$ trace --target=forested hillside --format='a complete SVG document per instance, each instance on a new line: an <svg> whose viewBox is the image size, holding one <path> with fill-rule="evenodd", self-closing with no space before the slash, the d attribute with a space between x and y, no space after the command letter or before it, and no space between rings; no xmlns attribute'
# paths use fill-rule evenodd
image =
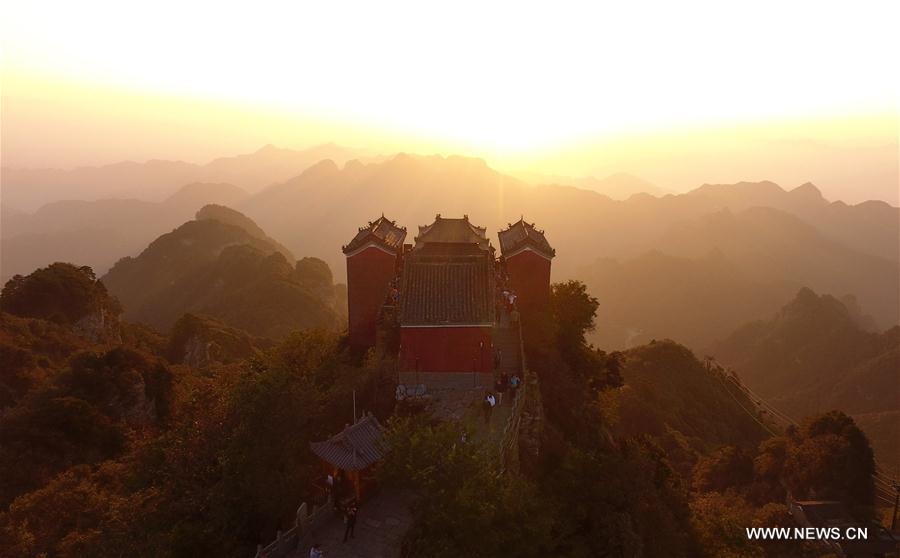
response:
<svg viewBox="0 0 900 558"><path fill-rule="evenodd" d="M291 521L299 501L316 501L311 482L321 467L307 445L340 429L350 419L352 399L390 425L390 452L381 474L384 490L418 488L414 525L403 544L413 555L522 556L649 555L718 557L724 555L785 556L810 555L802 547L746 541L734 527L786 525L785 489L799 498L813 494L844 500L861 519L873 516L872 455L865 437L849 417L837 412L809 419L802 428L772 436L745 396L727 389L718 371L701 363L688 349L671 341L656 341L619 354L591 348L584 335L594 326L598 303L578 281L553 285L552 313L527 325L528 360L539 381L530 403L531 422L520 443L521 474L500 474L490 452L476 443L462 443L462 423L436 423L424 415L394 416L394 366L391 358L354 356L342 335L308 328L272 341L210 317L184 315L167 336L119 318L120 307L88 268L58 264L8 283L0 297L0 354L4 359L0 421L0 496L6 509L0 513L0 545L8 555L172 556L247 555ZM324 263L306 259L297 264L309 275L326 278ZM89 329L78 324L99 312L106 317ZM285 260L274 249L265 259ZM841 478L829 474L840 463Z"/></svg>
<svg viewBox="0 0 900 558"><path fill-rule="evenodd" d="M280 244L266 235L255 223L237 212L221 206L205 206L198 214L196 219L153 241L137 258L122 258L102 280L125 307L125 319L149 324L166 332L185 312L213 316L228 325L262 337L282 337L295 329L316 327L339 328L345 319L344 304L325 262L308 258L295 262L292 254Z"/></svg>
<svg viewBox="0 0 900 558"><path fill-rule="evenodd" d="M881 459L894 466L900 465L896 442L900 434L900 392L897 388L900 371L900 326L880 332L871 331L871 319L861 314L852 299L839 300L829 295L819 295L808 289L801 289L793 300L770 318L745 324L725 339L711 346L708 352L738 373L746 384L783 412L795 419L828 409L840 409L852 415L869 435Z"/></svg>

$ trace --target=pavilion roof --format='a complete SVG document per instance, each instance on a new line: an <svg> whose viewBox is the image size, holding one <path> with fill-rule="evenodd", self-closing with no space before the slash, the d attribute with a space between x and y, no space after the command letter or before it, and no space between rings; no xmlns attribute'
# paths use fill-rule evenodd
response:
<svg viewBox="0 0 900 558"><path fill-rule="evenodd" d="M321 442L312 442L310 446L312 450L318 457L340 469L347 470L361 470L382 459L384 455L383 434L381 426L375 417L370 414L363 417L354 424L345 427L343 431Z"/></svg>

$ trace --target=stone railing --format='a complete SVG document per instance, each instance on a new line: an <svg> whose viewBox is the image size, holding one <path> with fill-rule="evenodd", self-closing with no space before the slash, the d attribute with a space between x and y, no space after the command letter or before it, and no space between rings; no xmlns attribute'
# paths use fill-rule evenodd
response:
<svg viewBox="0 0 900 558"><path fill-rule="evenodd" d="M516 460L510 461L518 447L519 426L529 383L531 378L525 359L524 343L522 337L521 324L518 329L520 360L519 369L520 383L512 409L504 427L500 442L499 452L501 471L506 471L511 468L515 468Z"/></svg>
<svg viewBox="0 0 900 558"><path fill-rule="evenodd" d="M283 558L294 553L307 542L307 537L333 513L331 497L323 506L313 506L312 511L308 513L308 506L304 501L297 510L294 526L286 532L278 531L275 540L267 546L258 545L255 558Z"/></svg>

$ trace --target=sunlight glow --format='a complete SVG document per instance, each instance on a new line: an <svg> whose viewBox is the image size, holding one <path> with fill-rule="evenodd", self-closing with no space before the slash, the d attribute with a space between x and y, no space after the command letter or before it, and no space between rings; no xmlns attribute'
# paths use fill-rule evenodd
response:
<svg viewBox="0 0 900 558"><path fill-rule="evenodd" d="M170 95L246 103L270 109L353 122L503 152L533 149L618 132L766 118L887 110L896 102L896 2L829 3L825 2L770 2L739 4L725 2L561 3L550 10L538 3L426 2L282 3L159 2L139 4L105 1L63 3L38 1L9 4L4 12L4 79L13 81L18 71L37 71L90 83Z"/></svg>

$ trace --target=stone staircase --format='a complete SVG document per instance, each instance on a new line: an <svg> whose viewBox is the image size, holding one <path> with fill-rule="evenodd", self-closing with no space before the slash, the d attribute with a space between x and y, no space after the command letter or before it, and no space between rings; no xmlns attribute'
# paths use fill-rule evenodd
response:
<svg viewBox="0 0 900 558"><path fill-rule="evenodd" d="M521 374L521 351L519 335L517 327L512 327L505 318L499 324L495 325L492 331L492 337L493 347L495 351L498 349L502 352L502 359L497 373L506 373L509 377L516 373Z"/></svg>

